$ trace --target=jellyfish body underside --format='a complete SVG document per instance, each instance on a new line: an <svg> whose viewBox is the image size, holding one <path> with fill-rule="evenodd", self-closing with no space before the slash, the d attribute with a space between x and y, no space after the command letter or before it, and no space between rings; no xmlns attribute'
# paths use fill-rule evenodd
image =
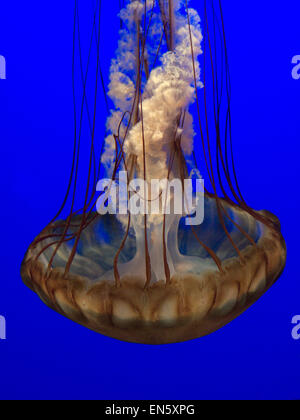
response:
<svg viewBox="0 0 300 420"><path fill-rule="evenodd" d="M46 252L40 253L50 240L35 241L27 253L22 266L22 279L52 309L80 324L101 334L125 341L148 344L165 344L186 341L212 333L230 322L242 313L267 291L279 277L284 268L286 257L286 249L277 218L268 212L257 212L273 221L274 227L261 223L247 212L224 201L223 204L233 223L227 222L226 228L239 248L240 256L237 255L218 218L216 200L206 196L205 203L206 216L203 224L196 229L196 233L216 254L222 263L222 271L217 267L212 259L196 240L191 231L187 232L183 222L179 225L177 238L169 232L169 241L176 242L178 249L178 258L173 258L174 272L169 282L157 279L145 288L145 276L139 275L140 267L132 268L138 253L136 247L137 240L133 230L121 254L119 264L122 275L119 286L113 279L113 259L122 241L123 235L119 222L115 216L96 216L83 233L70 271L66 276L65 267L72 248L67 242L61 246L49 269L49 261L53 250L50 245ZM62 221L56 221L40 234L40 238L58 234L63 227ZM73 223L80 222L81 216L75 216ZM130 272L122 271L122 267L131 267ZM250 236L253 242L249 242Z"/></svg>

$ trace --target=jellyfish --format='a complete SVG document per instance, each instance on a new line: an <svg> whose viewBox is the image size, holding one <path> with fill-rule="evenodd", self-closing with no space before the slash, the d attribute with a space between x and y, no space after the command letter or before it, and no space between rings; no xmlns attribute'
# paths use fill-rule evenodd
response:
<svg viewBox="0 0 300 420"><path fill-rule="evenodd" d="M95 6L87 63L84 67L80 37L80 17L78 0L74 9L74 50L79 56L79 70L82 93L79 103L79 117L75 115L75 130L72 168L66 196L59 212L31 244L23 261L21 272L23 280L50 308L78 323L101 334L125 341L150 344L165 344L185 341L208 335L232 321L259 299L281 275L286 262L286 249L278 218L268 211L256 211L248 205L239 185L233 149L231 109L231 86L225 28L221 1L203 0L198 10L193 9L187 0L126 0L120 2L120 26L118 47L110 66L109 85L105 87L101 59L101 1ZM101 139L96 130L99 92L102 88L108 113L105 140ZM91 106L88 81L91 76L94 85ZM86 159L79 159L83 147L90 148ZM88 180L83 191L78 187L81 177Z"/></svg>

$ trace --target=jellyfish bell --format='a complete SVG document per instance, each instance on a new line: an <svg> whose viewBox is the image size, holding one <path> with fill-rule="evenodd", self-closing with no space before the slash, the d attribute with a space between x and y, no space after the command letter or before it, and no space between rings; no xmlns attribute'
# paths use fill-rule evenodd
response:
<svg viewBox="0 0 300 420"><path fill-rule="evenodd" d="M79 153L78 136L75 140L72 173L64 207L70 193L71 203L69 215L65 220L58 219L60 212L31 245L22 264L22 279L50 307L65 316L95 331L121 340L139 343L164 344L190 340L213 332L237 317L267 291L279 277L285 265L286 250L278 219L268 211L255 211L248 206L240 191L235 170L230 137L230 100L225 33L221 4L218 18L213 7L213 24L217 27L222 56L218 58L213 44L206 4L204 26L202 31L198 12L188 7L188 1L136 0L126 2L120 13L122 25L118 50L110 68L109 95L114 104L107 123L108 134L99 160L104 168L107 182L97 180L96 136L95 132L97 92L94 99L94 114L92 118L87 104L86 79L82 79L81 117L85 109L90 125L91 145L87 187L82 209L76 212L74 204L77 188ZM187 203L188 187L186 181L195 177L201 179L202 171L207 175L210 192L206 186L202 194L204 217L194 224L191 217L195 208ZM101 74L99 28L95 17L92 40L96 37L97 65L96 88ZM201 75L200 55L211 61L210 73L212 84L213 111L208 112L209 83L206 59ZM118 204L107 195L101 202L95 193L100 189L116 196L122 189ZM197 109L200 149L192 111L192 105ZM218 84L217 69L221 60L223 68L222 88ZM222 100L227 95L225 124L221 122ZM165 191L164 181L176 188ZM176 211L179 195L182 206L181 211ZM94 15L100 17L101 10L98 5ZM209 114L213 114L213 129L209 121ZM155 190L153 179L161 182ZM77 2L74 15L79 19ZM145 211L156 206L156 212Z"/></svg>
<svg viewBox="0 0 300 420"><path fill-rule="evenodd" d="M240 257L235 256L222 226L219 222L215 200L207 197L207 216L204 224L197 228L196 233L217 256L222 267L221 272L204 249L200 250L199 242L192 232L187 233L184 226L180 225L177 240L173 232L169 232L167 245L170 253L177 249L176 255L172 254L173 262L170 278L167 282L162 262L163 247L159 244L149 252L151 261L155 265L155 258L159 263L151 276L160 275L161 280L153 281L145 288L147 278L143 248L137 249L142 240L132 233L128 237L120 258L122 262L119 267L120 284L113 282L114 259L119 251L123 238L122 226L114 216L91 217L90 223L81 236L79 247L70 270L66 276L64 271L72 249L67 243L61 246L52 264L51 272L47 274L47 270L53 251L50 246L37 260L36 258L47 245L49 240L44 238L62 234L63 226L59 221L50 226L42 234L40 242L29 250L23 265L22 274L25 283L37 293L46 304L60 313L89 328L98 332L118 339L140 343L159 344L189 340L211 333L239 315L260 297L276 280L284 267L285 255L283 240L278 230L265 226L247 213L224 202L222 204L235 220L255 241L255 245L248 245L244 235L232 227L232 236L239 245ZM80 217L71 221L76 227L80 222ZM153 245L158 244L155 236Z"/></svg>

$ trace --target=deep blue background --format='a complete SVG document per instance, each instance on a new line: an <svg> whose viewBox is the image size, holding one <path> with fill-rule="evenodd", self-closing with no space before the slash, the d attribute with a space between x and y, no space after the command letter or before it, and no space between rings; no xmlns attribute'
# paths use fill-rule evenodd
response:
<svg viewBox="0 0 300 420"><path fill-rule="evenodd" d="M0 399L254 399L300 398L300 343L291 339L291 318L300 313L299 244L299 136L300 132L299 117L300 82L291 78L291 58L300 53L299 19L300 1L279 2L265 1L239 2L228 0L224 3L232 78L233 104L233 130L240 183L250 204L257 209L266 208L279 216L288 249L287 267L279 282L254 306L228 326L208 337L181 344L155 347L123 343L96 334L51 311L29 290L22 284L19 272L22 259L30 243L55 213L64 195L70 163L73 131L71 77L73 0L47 2L2 2L0 12L0 53L7 59L7 81L0 81L1 197L0 284L0 314L7 318L7 341L0 341ZM104 1L103 41L101 54L105 73L115 47L118 22L115 18L118 0ZM81 7L84 19L90 17L90 10Z"/></svg>

